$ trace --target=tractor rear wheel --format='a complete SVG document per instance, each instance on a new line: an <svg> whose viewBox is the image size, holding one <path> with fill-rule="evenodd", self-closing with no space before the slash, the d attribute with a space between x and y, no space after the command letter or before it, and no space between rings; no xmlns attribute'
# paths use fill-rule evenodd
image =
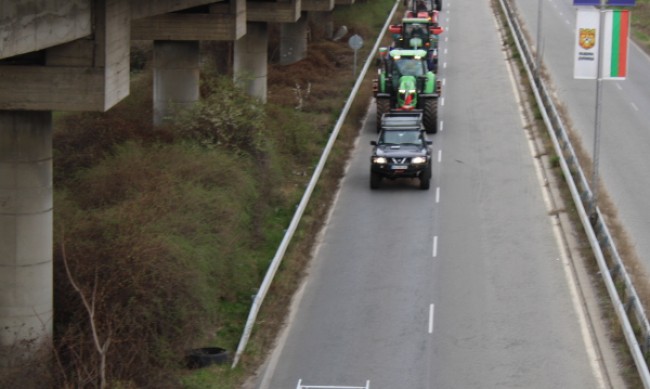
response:
<svg viewBox="0 0 650 389"><path fill-rule="evenodd" d="M381 120L384 113L388 113L390 110L390 98L384 97L377 97L376 100L376 128L378 133L381 129Z"/></svg>
<svg viewBox="0 0 650 389"><path fill-rule="evenodd" d="M437 110L437 98L428 98L424 100L423 121L424 126L427 133L432 134L436 134L438 129Z"/></svg>

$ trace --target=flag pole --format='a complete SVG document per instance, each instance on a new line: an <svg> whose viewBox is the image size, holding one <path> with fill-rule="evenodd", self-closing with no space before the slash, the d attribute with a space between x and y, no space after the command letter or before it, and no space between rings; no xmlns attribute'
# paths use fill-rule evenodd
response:
<svg viewBox="0 0 650 389"><path fill-rule="evenodd" d="M593 156L592 175L591 186L592 194L589 206L589 216L593 225L597 221L598 213L597 214L598 198L599 175L600 143L601 121L602 91L602 72L603 66L602 62L604 45L604 36L603 32L604 26L604 12L606 4L606 0L600 0L599 13L598 44L597 72L596 93L595 122L594 137Z"/></svg>

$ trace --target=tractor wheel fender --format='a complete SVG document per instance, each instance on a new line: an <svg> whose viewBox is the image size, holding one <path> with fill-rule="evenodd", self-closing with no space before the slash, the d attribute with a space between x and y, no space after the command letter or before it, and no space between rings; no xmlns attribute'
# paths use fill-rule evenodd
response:
<svg viewBox="0 0 650 389"><path fill-rule="evenodd" d="M379 77L379 84L378 82L379 91L383 93L386 93L386 77L385 73L382 72Z"/></svg>
<svg viewBox="0 0 650 389"><path fill-rule="evenodd" d="M431 94L435 92L436 82L436 75L432 72L427 72L426 75L426 81L424 87L424 93L429 94Z"/></svg>

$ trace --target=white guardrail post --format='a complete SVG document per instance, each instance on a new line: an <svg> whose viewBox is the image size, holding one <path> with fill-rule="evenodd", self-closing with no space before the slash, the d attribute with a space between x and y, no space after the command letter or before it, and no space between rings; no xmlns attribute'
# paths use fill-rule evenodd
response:
<svg viewBox="0 0 650 389"><path fill-rule="evenodd" d="M630 352L635 362L639 376L645 388L650 389L650 375L645 357L650 339L650 325L639 299L599 209L595 220L590 220L584 205L589 203L593 195L585 178L560 116L542 78L534 76L532 69L535 63L530 49L508 0L499 0L520 54L548 132L552 140L563 174L568 185L582 224L590 243L610 298L619 321ZM634 320L640 333L638 337L643 340L640 344L630 319ZM622 297L617 288L616 283L622 284ZM613 266L610 271L604 250Z"/></svg>
<svg viewBox="0 0 650 389"><path fill-rule="evenodd" d="M353 101L361 85L369 67L373 60L382 41L395 12L399 5L399 0L396 0L387 20L380 33L372 50L371 50L341 113L327 143L309 183L295 212L288 228L279 246L261 285L255 297L241 338L233 361L232 368L235 368L247 344L258 314L259 310L268 290L303 214L337 137Z"/></svg>

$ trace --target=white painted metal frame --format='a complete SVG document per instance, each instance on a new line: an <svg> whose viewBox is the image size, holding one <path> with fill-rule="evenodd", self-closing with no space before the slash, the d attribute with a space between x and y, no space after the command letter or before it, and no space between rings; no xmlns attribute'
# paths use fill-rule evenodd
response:
<svg viewBox="0 0 650 389"><path fill-rule="evenodd" d="M296 389L369 389L370 387L370 381L366 380L365 386L320 386L306 385L302 385L302 379L299 379Z"/></svg>

